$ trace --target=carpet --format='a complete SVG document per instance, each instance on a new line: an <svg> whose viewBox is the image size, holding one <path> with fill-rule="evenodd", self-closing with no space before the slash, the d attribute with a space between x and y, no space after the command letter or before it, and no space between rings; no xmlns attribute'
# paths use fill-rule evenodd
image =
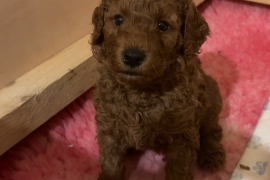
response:
<svg viewBox="0 0 270 180"><path fill-rule="evenodd" d="M214 173L207 172L198 168L195 171L195 180L228 180L241 157L254 129L270 93L270 7L256 4L238 1L209 0L198 8L206 19L212 31L212 35L202 47L201 57L203 69L218 82L224 102L224 107L220 117L220 123L224 130L224 137L222 141L225 147L227 155L227 162L224 168ZM73 102L22 141L0 157L0 180L96 180L100 169L97 161L99 153L95 137L95 111L92 102L92 88ZM127 177L132 180L164 180L164 164L161 156L147 150L144 154L132 157L127 163L128 170Z"/></svg>

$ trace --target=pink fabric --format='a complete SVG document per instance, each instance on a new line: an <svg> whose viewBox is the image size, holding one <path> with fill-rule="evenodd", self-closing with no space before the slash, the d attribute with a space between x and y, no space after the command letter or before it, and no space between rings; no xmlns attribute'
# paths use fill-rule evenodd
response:
<svg viewBox="0 0 270 180"><path fill-rule="evenodd" d="M210 173L197 168L195 172L196 180L225 180L229 179L242 154L247 142L251 135L267 99L270 93L270 7L241 2L213 0L206 3L200 8L200 10L208 22L212 30L212 37L203 45L201 57L205 71L216 79L219 84L224 102L224 108L222 113L220 122L224 130L224 136L223 143L226 149L227 155L227 162L225 167L216 173ZM98 148L95 138L95 122L94 118L95 112L91 98L91 90L76 100L41 127L6 153L0 157L0 180L93 180L97 179L99 168L98 161ZM164 180L164 168L165 164L161 161L162 156L156 154L148 150L145 154L130 158L127 163L129 175L129 179L156 180Z"/></svg>

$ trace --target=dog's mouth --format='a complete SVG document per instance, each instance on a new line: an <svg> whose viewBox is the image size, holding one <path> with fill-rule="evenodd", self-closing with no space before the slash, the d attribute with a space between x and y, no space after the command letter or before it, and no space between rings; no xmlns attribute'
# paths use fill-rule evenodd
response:
<svg viewBox="0 0 270 180"><path fill-rule="evenodd" d="M151 80L151 79L142 73L140 73L136 71L127 70L125 71L121 71L115 74L116 80L120 83L125 85L138 86L147 85Z"/></svg>
<svg viewBox="0 0 270 180"><path fill-rule="evenodd" d="M135 72L127 71L123 71L125 72L121 72L121 74L126 76L133 77L141 77L141 75Z"/></svg>
<svg viewBox="0 0 270 180"><path fill-rule="evenodd" d="M140 75L136 73L132 72L124 72L123 74L127 76L135 77L139 77Z"/></svg>
<svg viewBox="0 0 270 180"><path fill-rule="evenodd" d="M141 82L145 80L145 77L141 74L137 73L139 72L129 71L121 71L123 72L119 72L117 77L120 83L121 82L128 83Z"/></svg>

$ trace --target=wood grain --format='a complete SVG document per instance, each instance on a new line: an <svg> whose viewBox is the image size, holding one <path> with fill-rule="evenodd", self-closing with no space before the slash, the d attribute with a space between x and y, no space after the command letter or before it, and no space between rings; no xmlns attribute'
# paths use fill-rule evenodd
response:
<svg viewBox="0 0 270 180"><path fill-rule="evenodd" d="M270 5L270 0L245 0L248 1L262 4Z"/></svg>
<svg viewBox="0 0 270 180"><path fill-rule="evenodd" d="M40 64L51 57L70 45L90 32L91 19L93 10L101 0L48 0L44 1L40 0L0 0L0 89Z"/></svg>
<svg viewBox="0 0 270 180"><path fill-rule="evenodd" d="M99 77L99 75L96 70L97 62L94 58L89 58L92 56L88 42L89 36L84 37L60 53L53 57L34 69L18 79L11 85L0 90L0 155L22 139L42 124L72 101L94 85Z"/></svg>
<svg viewBox="0 0 270 180"><path fill-rule="evenodd" d="M193 0L193 1L195 4L197 6L204 2L206 0Z"/></svg>

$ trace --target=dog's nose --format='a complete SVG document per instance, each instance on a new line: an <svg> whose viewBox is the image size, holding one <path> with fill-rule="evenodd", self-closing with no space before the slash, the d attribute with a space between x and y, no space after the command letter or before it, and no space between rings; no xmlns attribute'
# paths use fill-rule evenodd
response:
<svg viewBox="0 0 270 180"><path fill-rule="evenodd" d="M131 67L136 67L140 65L141 65L141 64L144 60L146 56L144 52L144 51L141 50L136 48L128 48L130 49L125 49L123 53L123 60L125 64Z"/></svg>

